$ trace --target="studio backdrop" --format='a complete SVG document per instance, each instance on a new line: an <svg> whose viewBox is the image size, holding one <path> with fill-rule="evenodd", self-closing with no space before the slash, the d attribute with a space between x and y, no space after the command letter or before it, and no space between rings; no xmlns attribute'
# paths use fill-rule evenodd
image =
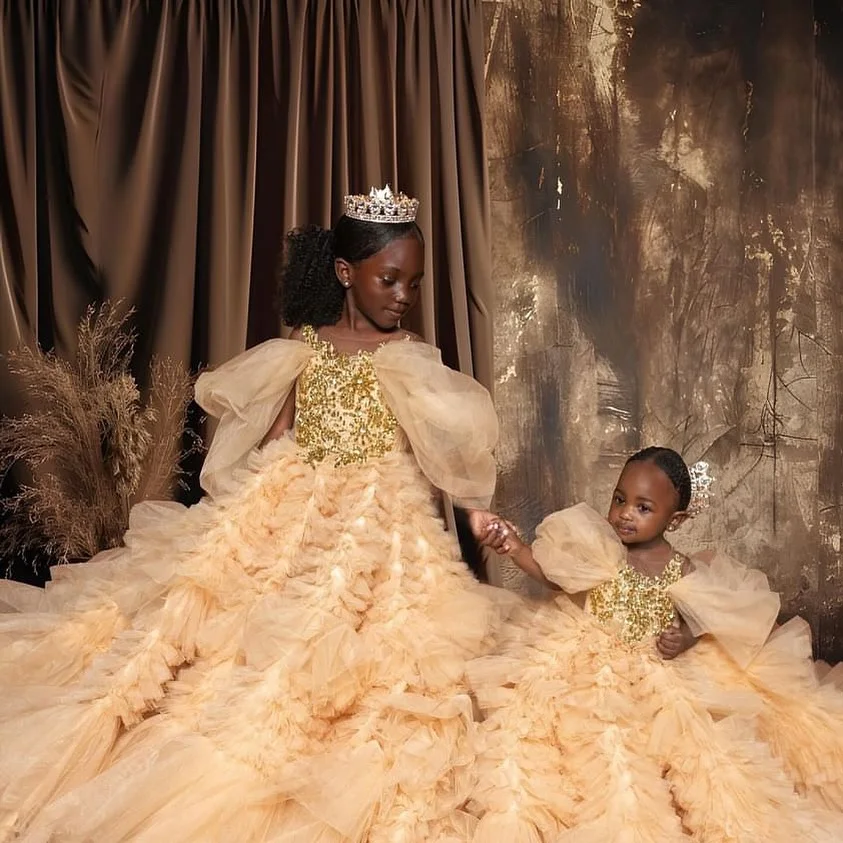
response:
<svg viewBox="0 0 843 843"><path fill-rule="evenodd" d="M197 366L213 365L279 332L273 305L277 251L285 230L307 223L330 224L341 211L343 194L387 183L421 199L420 223L428 241L426 281L413 328L441 347L447 362L488 382L491 370L488 196L483 139L483 35L480 2L424 0L242 0L236 2L109 0L4 0L0 5L0 292L0 351L32 341L71 355L77 321L91 301L120 297L137 309L139 374L155 352ZM14 391L3 379L2 410L16 411Z"/></svg>

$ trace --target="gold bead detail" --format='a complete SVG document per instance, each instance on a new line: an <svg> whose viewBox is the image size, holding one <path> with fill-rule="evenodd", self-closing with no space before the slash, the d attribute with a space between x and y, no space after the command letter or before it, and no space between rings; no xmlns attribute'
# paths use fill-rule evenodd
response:
<svg viewBox="0 0 843 843"><path fill-rule="evenodd" d="M603 623L619 623L621 627L621 637L629 643L635 643L650 635L658 635L671 625L675 617L675 607L666 592L668 587L678 581L682 575L682 557L676 554L658 577L647 577L626 564L614 579L593 589L589 596L589 605L592 613Z"/></svg>
<svg viewBox="0 0 843 843"><path fill-rule="evenodd" d="M371 353L362 351L352 354L338 353L329 342L319 340L312 326L303 326L302 333L304 338L317 352L299 378L297 386L295 436L307 462L313 466L331 457L337 466L366 462L370 458L383 456L394 448L398 428L397 421L385 403L377 379Z"/></svg>

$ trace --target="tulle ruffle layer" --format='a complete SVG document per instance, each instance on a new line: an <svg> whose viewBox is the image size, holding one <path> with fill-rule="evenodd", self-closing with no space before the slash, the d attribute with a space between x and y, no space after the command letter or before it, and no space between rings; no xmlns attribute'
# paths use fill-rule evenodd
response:
<svg viewBox="0 0 843 843"><path fill-rule="evenodd" d="M487 718L482 725L484 751L478 761L478 784L470 807L480 818L475 843L664 843L693 840L702 843L791 842L795 839L829 843L843 839L841 696L828 682L820 686L805 648L805 629L798 621L777 630L745 672L709 637L671 663L659 658L651 641L632 646L624 644L565 596L535 611L528 629L513 631L496 655L480 658L469 666L469 678Z"/></svg>
<svg viewBox="0 0 843 843"><path fill-rule="evenodd" d="M478 743L464 665L493 647L495 633L515 598L474 582L460 558L457 544L442 528L430 489L410 455L399 452L361 466L312 468L299 460L294 444L286 438L253 455L237 476L237 491L187 509L161 504L136 507L124 549L104 554L86 565L60 569L45 593L4 583L0 603L12 611L0 616L0 838L40 841L306 841L471 840L476 822L463 808L473 788Z"/></svg>

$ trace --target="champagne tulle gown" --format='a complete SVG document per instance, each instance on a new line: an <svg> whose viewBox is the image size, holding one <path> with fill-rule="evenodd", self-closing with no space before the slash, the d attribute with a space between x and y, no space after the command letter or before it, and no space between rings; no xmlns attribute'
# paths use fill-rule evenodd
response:
<svg viewBox="0 0 843 843"><path fill-rule="evenodd" d="M683 576L682 560L674 559L659 579L645 578L626 565L625 550L606 521L584 504L549 516L539 528L532 552L546 576L569 594L588 594L584 607L564 594L538 610L530 626L516 629L497 654L479 658L468 670L486 719L483 725L487 746L476 767L479 779L472 807L481 816L476 843L793 843L843 842L843 698L832 673L820 684L812 662L809 629L799 618L775 629L780 600L760 572L750 570L721 555L692 560L693 571ZM655 636L673 621L676 606L700 642L671 662L660 659L654 647Z"/></svg>
<svg viewBox="0 0 843 843"><path fill-rule="evenodd" d="M123 547L78 566L57 568L45 592L5 581L0 588L0 840L190 843L471 840L476 820L463 809L474 783L476 725L464 678L465 663L489 650L512 597L473 580L440 516L434 486L469 505L486 506L494 488L497 423L488 394L472 380L443 366L436 350L422 343L392 342L371 353L343 355L306 328L305 341L272 339L198 379L196 400L220 422L201 476L209 496L189 510L168 502L136 506ZM256 448L293 388L297 405L295 434Z"/></svg>

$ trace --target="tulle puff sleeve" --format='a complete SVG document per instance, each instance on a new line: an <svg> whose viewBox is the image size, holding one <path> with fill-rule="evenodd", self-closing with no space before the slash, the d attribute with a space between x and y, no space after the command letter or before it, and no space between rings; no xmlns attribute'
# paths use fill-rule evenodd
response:
<svg viewBox="0 0 843 843"><path fill-rule="evenodd" d="M438 350L424 343L396 342L383 346L373 358L381 388L387 403L407 437L420 468L433 485L452 496L457 504L471 508L488 508L495 488L496 467L492 451L498 439L498 422L489 392L471 378L443 365Z"/></svg>
<svg viewBox="0 0 843 843"><path fill-rule="evenodd" d="M242 465L249 452L260 442L272 425L294 386L296 379L314 353L307 344L294 340L272 339L246 351L214 370L203 373L197 380L195 391L196 402L210 415L219 419L219 424L206 457L200 477L202 488L214 498L230 490L235 471Z"/></svg>
<svg viewBox="0 0 843 843"><path fill-rule="evenodd" d="M559 586L569 594L585 592L616 576L625 559L625 549L606 520L588 505L582 503L567 509L556 512L545 518L536 530L536 538L532 546L533 556L547 579Z"/></svg>
<svg viewBox="0 0 843 843"><path fill-rule="evenodd" d="M698 557L693 559L695 570L670 587L668 594L695 636L712 635L737 664L744 668L752 661L766 641L775 624L780 608L780 596L769 589L767 577L760 571L747 568L723 554L719 553L708 559Z"/></svg>

